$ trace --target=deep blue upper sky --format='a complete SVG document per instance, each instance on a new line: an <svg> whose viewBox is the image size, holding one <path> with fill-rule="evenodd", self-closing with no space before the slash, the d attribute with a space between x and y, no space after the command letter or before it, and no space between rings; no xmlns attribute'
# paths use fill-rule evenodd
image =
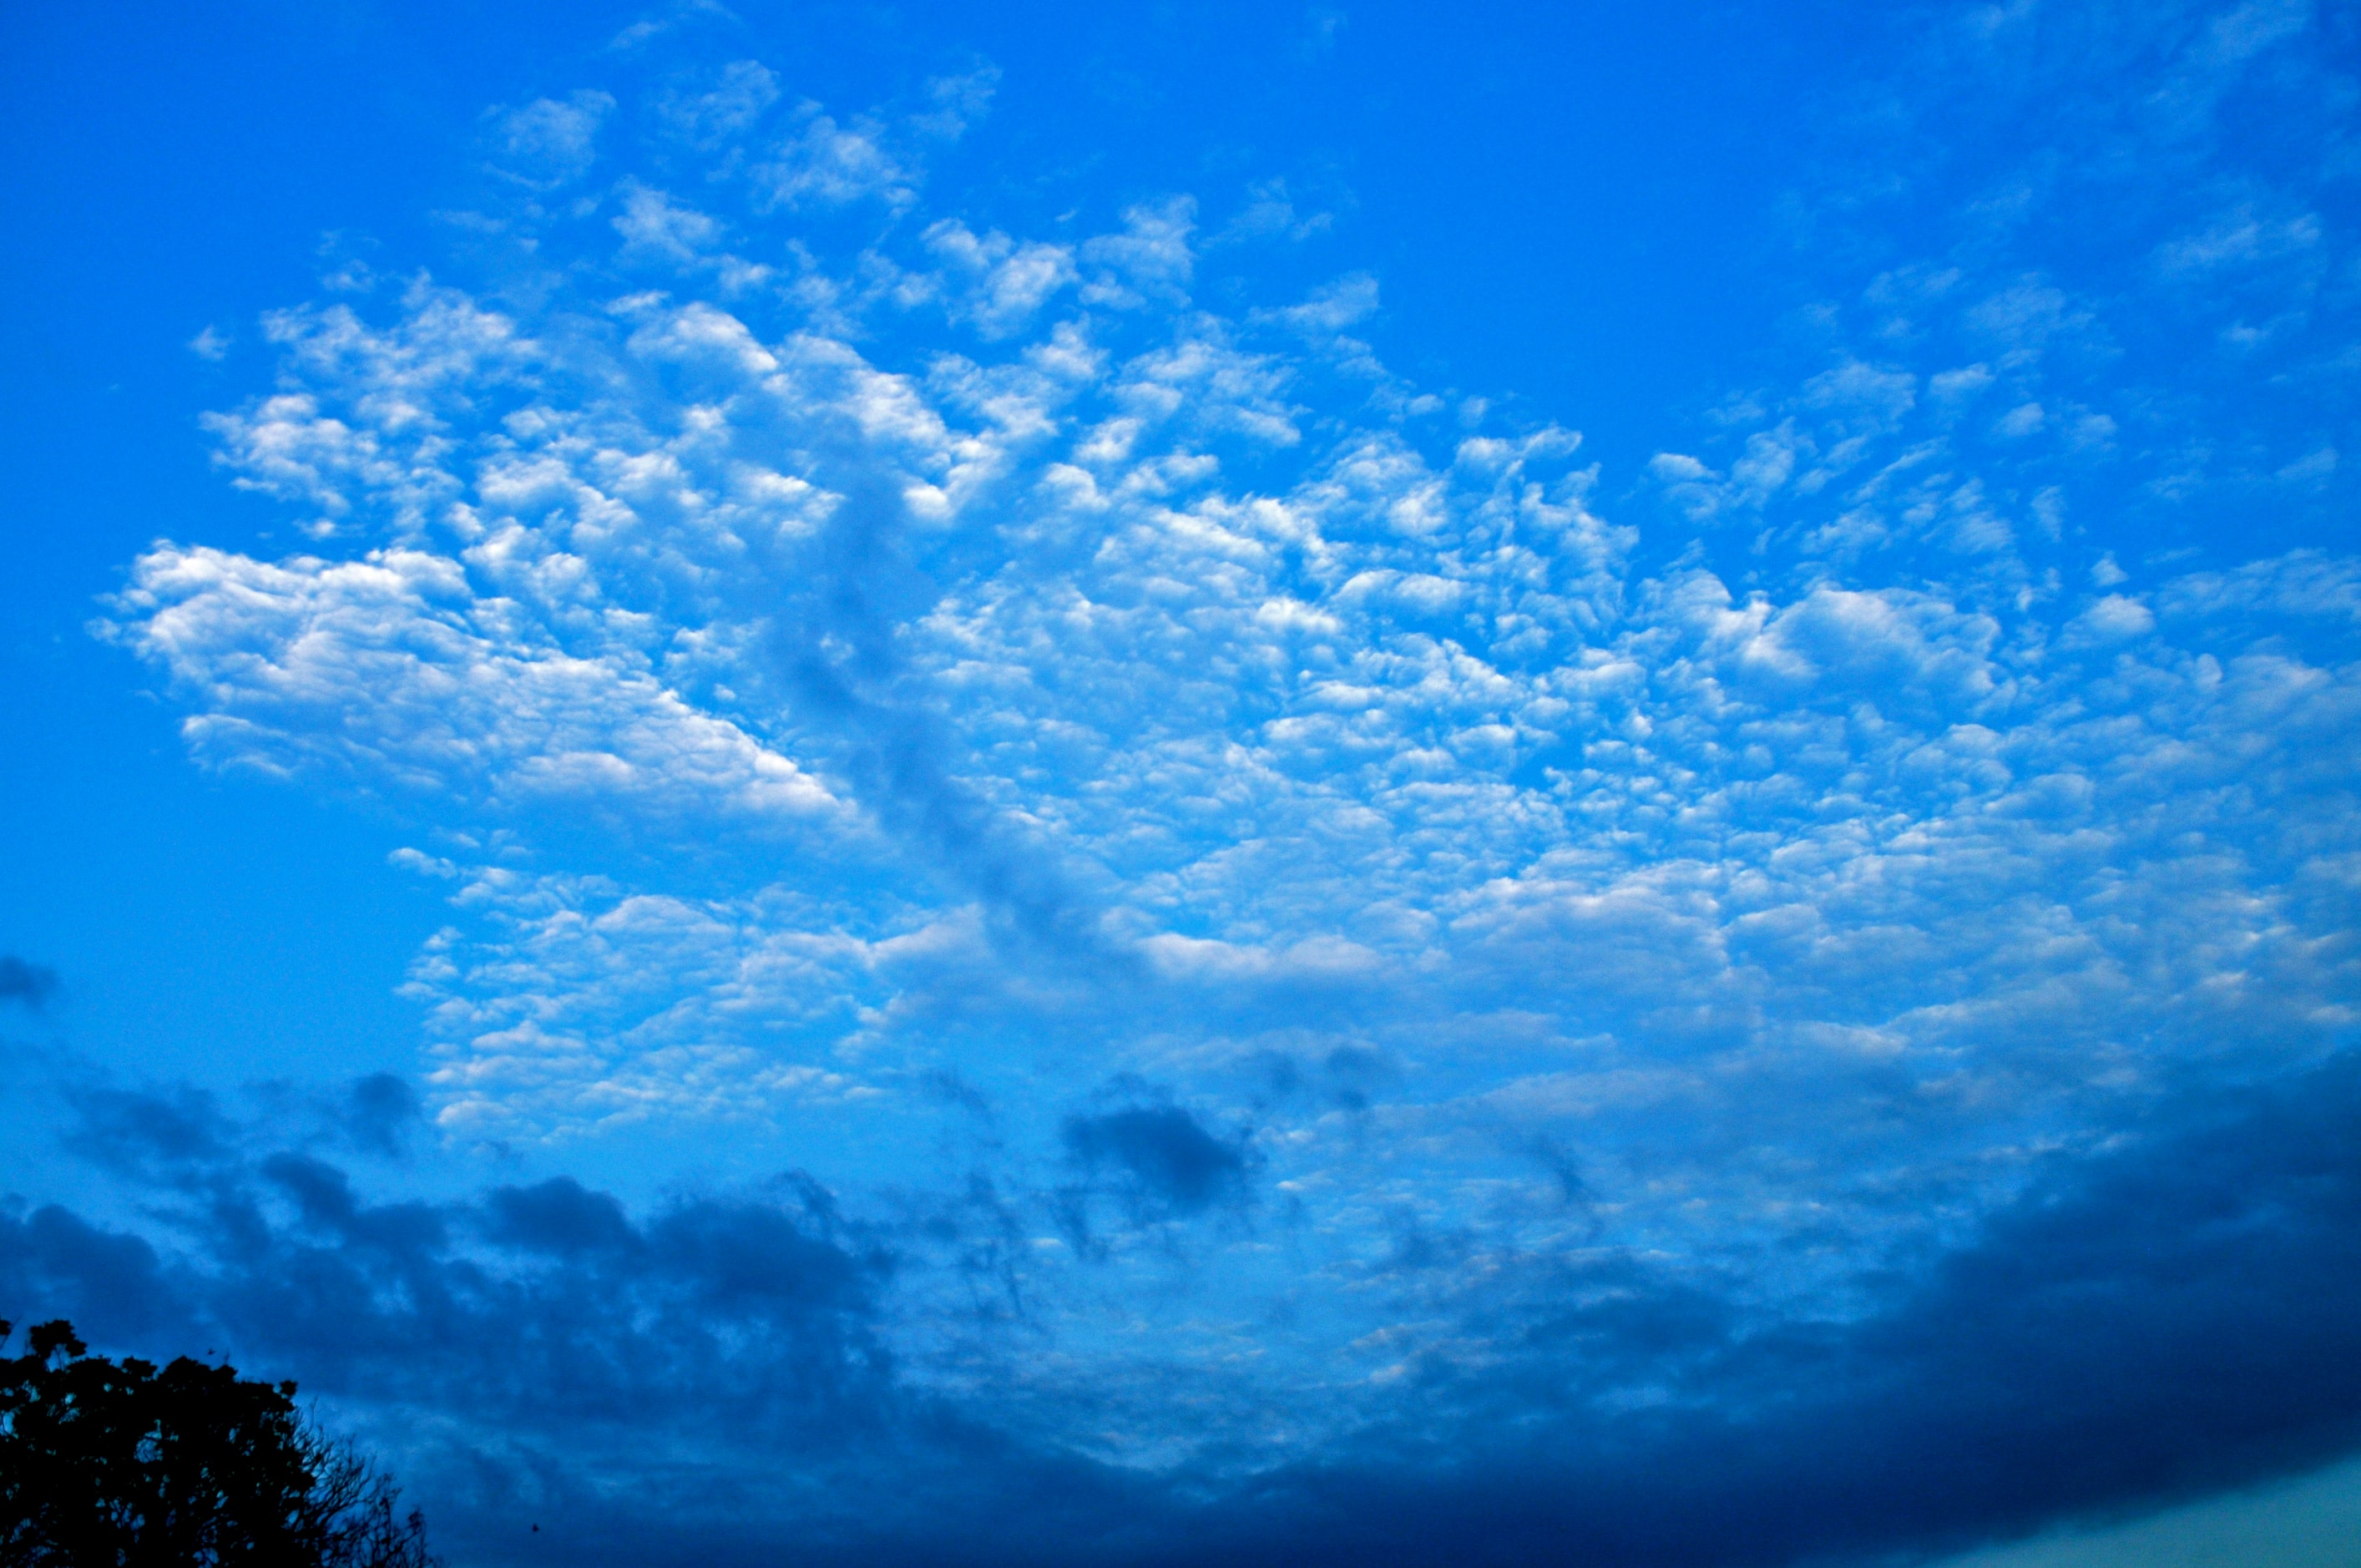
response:
<svg viewBox="0 0 2361 1568"><path fill-rule="evenodd" d="M2356 1442L2361 1140L2356 377L2361 376L2354 21L2334 7L2019 3L1902 7L915 6L27 8L0 21L5 713L0 1317L70 1315L110 1348L214 1348L302 1385L390 1455L456 1561L1780 1563L1949 1552L2312 1471ZM2140 1552L2214 1528L2172 1514Z"/></svg>

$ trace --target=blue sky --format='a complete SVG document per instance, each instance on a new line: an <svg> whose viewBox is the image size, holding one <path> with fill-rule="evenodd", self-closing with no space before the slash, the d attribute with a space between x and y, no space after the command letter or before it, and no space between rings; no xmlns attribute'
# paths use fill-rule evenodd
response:
<svg viewBox="0 0 2361 1568"><path fill-rule="evenodd" d="M2329 1563L2356 1425L2361 865L2361 565L2351 547L2361 322L2352 18L2310 6L2048 4L1879 8L1331 7L233 7L199 24L129 7L19 8L5 22L7 463L5 1062L0 1316L71 1315L104 1344L217 1349L303 1387L390 1455L456 1562L1486 1562L2152 1561L2248 1530Z"/></svg>

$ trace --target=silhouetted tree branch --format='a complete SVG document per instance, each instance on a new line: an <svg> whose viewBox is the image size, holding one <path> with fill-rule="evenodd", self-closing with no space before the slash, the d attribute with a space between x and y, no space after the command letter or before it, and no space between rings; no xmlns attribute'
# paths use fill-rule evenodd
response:
<svg viewBox="0 0 2361 1568"><path fill-rule="evenodd" d="M293 1401L295 1384L241 1380L233 1368L181 1357L160 1370L147 1361L93 1356L61 1320L30 1328L25 1354L0 1360L0 1568L156 1568L242 1564L257 1568L434 1568L419 1513L399 1514L397 1487L347 1441L323 1434L301 1419ZM14 1326L0 1320L0 1346Z"/></svg>

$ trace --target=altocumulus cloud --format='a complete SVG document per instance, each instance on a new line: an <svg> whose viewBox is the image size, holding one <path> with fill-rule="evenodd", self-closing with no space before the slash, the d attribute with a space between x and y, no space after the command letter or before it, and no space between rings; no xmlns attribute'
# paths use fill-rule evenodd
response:
<svg viewBox="0 0 2361 1568"><path fill-rule="evenodd" d="M1607 477L1557 425L1505 425L1385 367L1369 278L1223 313L1203 282L1286 228L1173 196L1103 213L1094 233L1011 234L938 191L937 165L984 123L989 71L861 113L805 104L744 60L638 101L589 90L488 115L483 233L508 247L468 289L418 274L269 316L278 384L211 422L227 473L292 508L317 552L274 560L164 541L133 565L104 633L163 673L197 760L401 812L452 915L411 969L434 1069L320 1099L306 1134L174 1088L74 1090L80 1150L138 1197L148 1222L20 1206L0 1237L12 1289L123 1339L213 1331L379 1421L487 1555L515 1508L564 1504L578 1556L975 1560L1759 1563L1936 1547L2323 1458L2356 1436L2354 1010L2361 562L2307 538L2178 554L2146 551L2140 509L2225 483L2258 509L2325 481L2319 439L2170 423L2238 402L2230 327L2326 274L2290 260L2343 241L2300 214L2126 210L2144 293L2084 291L1989 232L1852 287L1822 363L1730 404L1636 476ZM759 1128L812 1144L814 1174L637 1203L570 1179L482 1187L466 1150L570 1146L675 1126ZM2244 12L2160 23L2107 137L2181 168L2256 60L2302 71L2307 35ZM2038 82L2059 49L1981 12L1929 80Z"/></svg>

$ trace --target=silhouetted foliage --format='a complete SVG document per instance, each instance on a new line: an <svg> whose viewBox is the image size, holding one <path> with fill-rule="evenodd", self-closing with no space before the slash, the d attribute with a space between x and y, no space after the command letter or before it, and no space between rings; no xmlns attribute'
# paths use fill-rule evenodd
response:
<svg viewBox="0 0 2361 1568"><path fill-rule="evenodd" d="M301 1419L293 1401L295 1384L242 1380L233 1368L181 1357L160 1369L143 1360L94 1357L62 1320L30 1328L25 1354L0 1360L0 1568L157 1568L241 1564L266 1568L433 1568L420 1514L397 1515L394 1486L346 1442L324 1436ZM0 1320L0 1346L14 1327Z"/></svg>

